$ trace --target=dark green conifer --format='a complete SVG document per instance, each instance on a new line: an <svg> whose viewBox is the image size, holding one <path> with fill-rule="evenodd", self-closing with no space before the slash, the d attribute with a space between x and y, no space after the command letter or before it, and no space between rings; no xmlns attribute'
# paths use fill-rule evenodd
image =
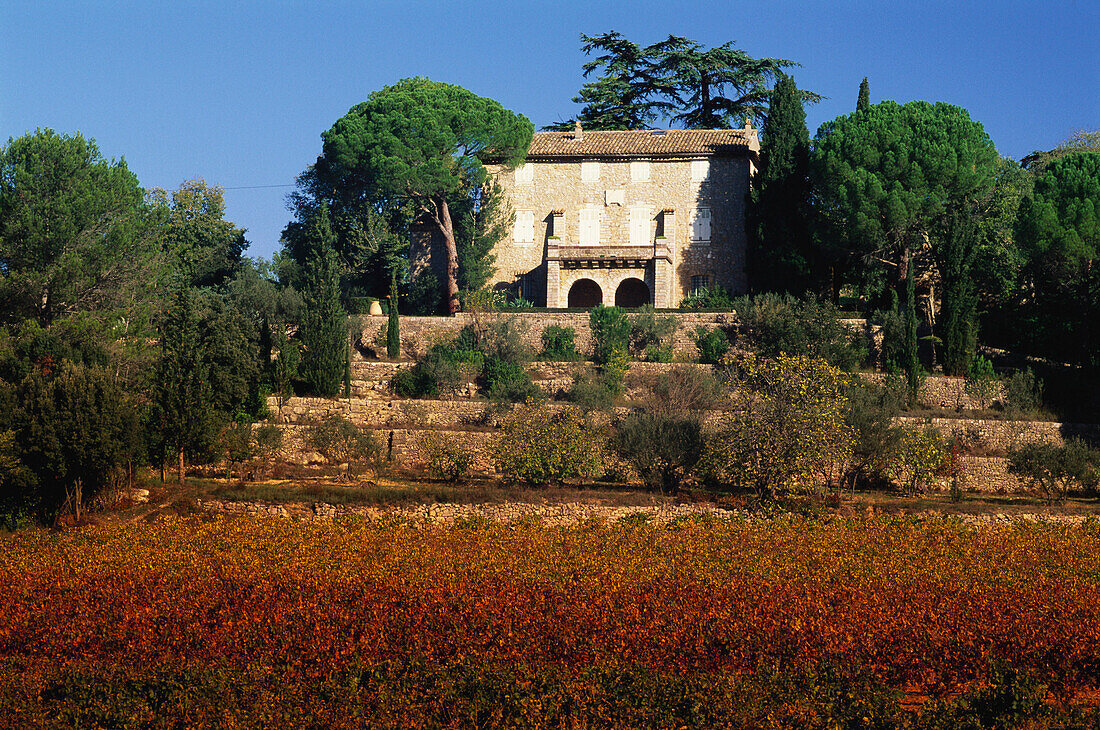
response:
<svg viewBox="0 0 1100 730"><path fill-rule="evenodd" d="M335 237L330 222L327 205L323 205L307 235L310 250L305 269L303 298L304 314L299 337L304 346L301 362L301 374L311 393L331 398L339 392L347 357L346 314L340 303L339 268L335 246Z"/></svg>
<svg viewBox="0 0 1100 730"><path fill-rule="evenodd" d="M864 111L870 107L869 84L867 77L864 77L860 85L859 90L856 108L856 112Z"/></svg>

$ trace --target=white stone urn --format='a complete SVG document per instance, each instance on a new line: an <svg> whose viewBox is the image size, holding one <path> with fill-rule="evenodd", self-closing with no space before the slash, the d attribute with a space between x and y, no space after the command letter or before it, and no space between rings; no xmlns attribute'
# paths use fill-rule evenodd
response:
<svg viewBox="0 0 1100 730"><path fill-rule="evenodd" d="M369 315L374 316L380 316L384 313L378 300L372 300L369 307Z"/></svg>

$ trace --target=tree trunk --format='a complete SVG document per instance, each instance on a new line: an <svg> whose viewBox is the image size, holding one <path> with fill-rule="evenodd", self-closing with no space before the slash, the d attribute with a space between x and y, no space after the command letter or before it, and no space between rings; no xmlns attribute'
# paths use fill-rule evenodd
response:
<svg viewBox="0 0 1100 730"><path fill-rule="evenodd" d="M454 233L452 220L446 200L441 196L437 196L434 200L438 214L437 221L444 238L444 243L447 256L447 280L446 284L447 306L448 313L452 315L458 311L459 305L457 279L458 272L457 249Z"/></svg>
<svg viewBox="0 0 1100 730"><path fill-rule="evenodd" d="M185 467L185 460L184 453L181 448L178 455L178 483L182 485L184 481Z"/></svg>

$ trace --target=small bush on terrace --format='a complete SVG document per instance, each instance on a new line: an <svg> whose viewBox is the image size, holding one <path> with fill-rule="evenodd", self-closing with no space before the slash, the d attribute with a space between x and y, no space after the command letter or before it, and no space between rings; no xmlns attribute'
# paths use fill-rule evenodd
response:
<svg viewBox="0 0 1100 730"><path fill-rule="evenodd" d="M979 410L983 410L989 407L999 392L1000 382L990 361L983 356L979 355L972 359L964 384L965 392L975 400Z"/></svg>
<svg viewBox="0 0 1100 730"><path fill-rule="evenodd" d="M571 327L564 327L557 325L548 325L541 334L542 346L541 357L546 360L557 361L570 361L579 360L580 356L576 349L575 340L575 330Z"/></svg>
<svg viewBox="0 0 1100 730"><path fill-rule="evenodd" d="M893 419L900 411L905 398L903 392L896 388L888 388L866 380L854 379L847 390L847 407L844 418L854 437L853 449L842 479L844 485L853 490L863 485L886 485L890 479L890 469L904 433L900 427L893 425Z"/></svg>
<svg viewBox="0 0 1100 730"><path fill-rule="evenodd" d="M380 449L372 433L356 425L339 414L331 413L319 421L315 421L306 428L305 442L333 465L346 464L345 477L351 477L356 466L376 463L380 454Z"/></svg>
<svg viewBox="0 0 1100 730"><path fill-rule="evenodd" d="M611 355L617 352L628 353L631 328L626 316L619 307L601 305L593 308L590 313L590 326L595 345L594 359L597 364L604 364Z"/></svg>
<svg viewBox="0 0 1100 730"><path fill-rule="evenodd" d="M454 436L430 430L421 436L418 446L425 460L427 472L433 478L453 483L462 480L469 474L473 459L469 450L462 446Z"/></svg>
<svg viewBox="0 0 1100 730"><path fill-rule="evenodd" d="M864 335L841 322L838 311L833 303L810 296L803 300L789 295L763 294L752 297L742 297L734 301L743 332L754 351L767 357L775 357L783 353L818 358L845 371L853 371L866 360L868 353Z"/></svg>
<svg viewBox="0 0 1100 730"><path fill-rule="evenodd" d="M657 316L653 305L645 305L639 313L631 318L630 351L635 357L642 358L652 362L672 362L672 347L671 338L677 327L677 319L673 316Z"/></svg>
<svg viewBox="0 0 1100 730"><path fill-rule="evenodd" d="M735 302L728 290L723 287L717 286L700 288L690 294L681 301L681 308L692 309L731 309L735 307Z"/></svg>
<svg viewBox="0 0 1100 730"><path fill-rule="evenodd" d="M499 469L508 478L535 484L542 484L583 477L590 477L598 473L602 465L606 435L603 429L589 424L577 409L568 408L556 413L551 411L545 400L532 398L504 419L496 449L496 458Z"/></svg>
<svg viewBox="0 0 1100 730"><path fill-rule="evenodd" d="M950 444L935 430L929 428L923 431L904 431L901 435L888 470L889 474L896 479L903 490L911 494L918 494L926 491L935 476L946 476L952 473L955 467Z"/></svg>
<svg viewBox="0 0 1100 730"><path fill-rule="evenodd" d="M730 348L730 343L725 333L720 329L709 330L702 326L698 326L692 338L699 352L699 362L707 364L719 364Z"/></svg>
<svg viewBox="0 0 1100 730"><path fill-rule="evenodd" d="M1004 380L1004 408L1008 414L1018 417L1024 417L1035 416L1043 407L1043 395L1044 385L1042 380L1036 377L1031 368L1013 373Z"/></svg>

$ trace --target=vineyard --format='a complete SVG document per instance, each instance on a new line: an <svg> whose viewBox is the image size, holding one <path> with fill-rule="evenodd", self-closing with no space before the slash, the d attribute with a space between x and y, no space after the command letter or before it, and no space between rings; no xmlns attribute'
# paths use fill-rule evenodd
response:
<svg viewBox="0 0 1100 730"><path fill-rule="evenodd" d="M943 519L808 520L790 517L761 521L684 520L664 527L628 520L564 528L476 521L450 526L393 521L302 524L279 520L171 519L122 527L92 527L59 532L29 529L0 538L0 722L12 727L137 725L470 727L743 726L951 726L960 708L996 714L996 691L1018 686L1009 709L1037 718L1092 712L1100 677L1100 528L1025 524L976 530Z"/></svg>

